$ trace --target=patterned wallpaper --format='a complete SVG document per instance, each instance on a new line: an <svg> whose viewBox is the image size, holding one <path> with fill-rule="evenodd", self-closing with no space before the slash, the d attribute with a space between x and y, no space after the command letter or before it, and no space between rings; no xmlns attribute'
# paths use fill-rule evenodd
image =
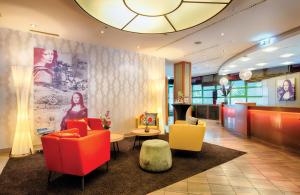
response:
<svg viewBox="0 0 300 195"><path fill-rule="evenodd" d="M11 147L15 125L16 115L16 102L15 91L13 85L10 65L33 66L33 48L38 47L56 50L63 53L80 53L84 54L88 57L89 69L89 95L88 104L89 116L96 117L108 110L111 112L112 124L112 131L128 132L135 127L135 117L145 111L152 112L158 112L161 119L165 115L164 111L165 105L164 90L165 86L165 61L164 59L122 50L84 43L38 35L9 29L0 28L0 106L1 110L0 115L0 149ZM39 138L35 135L35 131L32 127L32 134L34 138L34 144L39 144ZM31 108L30 118L33 122L33 112ZM163 128L163 120L160 120L161 124L161 128ZM31 95L31 105L33 101L33 95Z"/></svg>

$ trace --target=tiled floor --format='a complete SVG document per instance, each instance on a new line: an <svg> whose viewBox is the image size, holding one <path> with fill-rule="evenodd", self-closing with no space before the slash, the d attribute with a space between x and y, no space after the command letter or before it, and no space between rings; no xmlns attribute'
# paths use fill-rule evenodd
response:
<svg viewBox="0 0 300 195"><path fill-rule="evenodd" d="M207 121L207 130L205 140L207 142L247 152L247 154L204 172L198 174L154 192L150 195L188 195L200 194L204 195L215 194L222 195L239 194L243 195L258 194L274 195L281 194L300 194L300 155L291 153L251 140L238 138L225 131L214 121ZM8 159L8 154L0 154L0 174Z"/></svg>
<svg viewBox="0 0 300 195"><path fill-rule="evenodd" d="M214 121L207 121L207 130L205 140L207 142L247 152L248 153L233 160L196 175L154 192L150 195L183 195L201 194L205 195L212 194L222 194L226 195L235 194L241 195L264 194L268 195L287 194L300 194L300 154L295 154L266 145L253 140L239 138L232 135L228 132L224 130Z"/></svg>

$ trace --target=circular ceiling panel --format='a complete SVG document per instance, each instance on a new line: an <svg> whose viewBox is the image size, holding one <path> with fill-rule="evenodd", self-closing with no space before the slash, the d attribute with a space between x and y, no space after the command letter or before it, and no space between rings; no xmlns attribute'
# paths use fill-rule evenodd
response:
<svg viewBox="0 0 300 195"><path fill-rule="evenodd" d="M166 33L175 32L193 27L204 22L213 17L223 10L232 0L162 0L106 0L75 0L80 7L90 15L100 21L106 24L121 30L138 33Z"/></svg>

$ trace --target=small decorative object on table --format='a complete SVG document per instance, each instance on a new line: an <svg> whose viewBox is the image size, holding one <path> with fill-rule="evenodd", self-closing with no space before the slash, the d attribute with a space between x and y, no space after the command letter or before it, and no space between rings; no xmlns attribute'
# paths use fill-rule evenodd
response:
<svg viewBox="0 0 300 195"><path fill-rule="evenodd" d="M100 114L101 121L102 119L102 124L104 129L109 129L111 125L110 111L106 111L105 115L103 118Z"/></svg>
<svg viewBox="0 0 300 195"><path fill-rule="evenodd" d="M152 117L147 115L147 112L145 112L144 117L144 121L146 128L145 126L145 131L146 133L149 132L149 126L148 128L149 122L150 124L153 120Z"/></svg>

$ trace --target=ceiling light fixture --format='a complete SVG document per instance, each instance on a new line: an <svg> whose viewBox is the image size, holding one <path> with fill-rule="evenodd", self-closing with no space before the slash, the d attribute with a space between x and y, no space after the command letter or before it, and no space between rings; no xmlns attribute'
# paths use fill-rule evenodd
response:
<svg viewBox="0 0 300 195"><path fill-rule="evenodd" d="M295 62L289 61L287 61L280 64L285 65L290 65L294 63Z"/></svg>
<svg viewBox="0 0 300 195"><path fill-rule="evenodd" d="M100 33L103 34L106 32L103 30L101 30Z"/></svg>
<svg viewBox="0 0 300 195"><path fill-rule="evenodd" d="M234 68L237 66L237 65L232 64L227 67Z"/></svg>
<svg viewBox="0 0 300 195"><path fill-rule="evenodd" d="M222 77L219 81L220 85L226 86L227 84L228 86L229 81L226 77Z"/></svg>
<svg viewBox="0 0 300 195"><path fill-rule="evenodd" d="M280 55L281 58L287 58L295 55L292 53L287 53L285 54Z"/></svg>
<svg viewBox="0 0 300 195"><path fill-rule="evenodd" d="M116 1L108 0L75 0L80 7L90 15L100 21L115 28L126 31L140 33L166 33L175 32L193 27L202 23L213 17L223 10L226 6L230 4L232 0L219 0L217 1L213 0L203 1L191 0L187 1L181 0L163 0L165 1L157 0L114 0Z"/></svg>
<svg viewBox="0 0 300 195"><path fill-rule="evenodd" d="M251 59L248 57L244 56L243 58L242 56L240 60L244 62L249 61Z"/></svg>
<svg viewBox="0 0 300 195"><path fill-rule="evenodd" d="M239 74L240 79L244 80L244 81L248 80L252 77L252 73L251 70L242 70Z"/></svg>
<svg viewBox="0 0 300 195"><path fill-rule="evenodd" d="M267 63L257 63L256 66L263 66L267 65Z"/></svg>
<svg viewBox="0 0 300 195"><path fill-rule="evenodd" d="M264 49L261 51L268 52L272 52L278 49L278 47L268 47Z"/></svg>
<svg viewBox="0 0 300 195"><path fill-rule="evenodd" d="M226 34L222 32L221 35L222 36L224 36Z"/></svg>

